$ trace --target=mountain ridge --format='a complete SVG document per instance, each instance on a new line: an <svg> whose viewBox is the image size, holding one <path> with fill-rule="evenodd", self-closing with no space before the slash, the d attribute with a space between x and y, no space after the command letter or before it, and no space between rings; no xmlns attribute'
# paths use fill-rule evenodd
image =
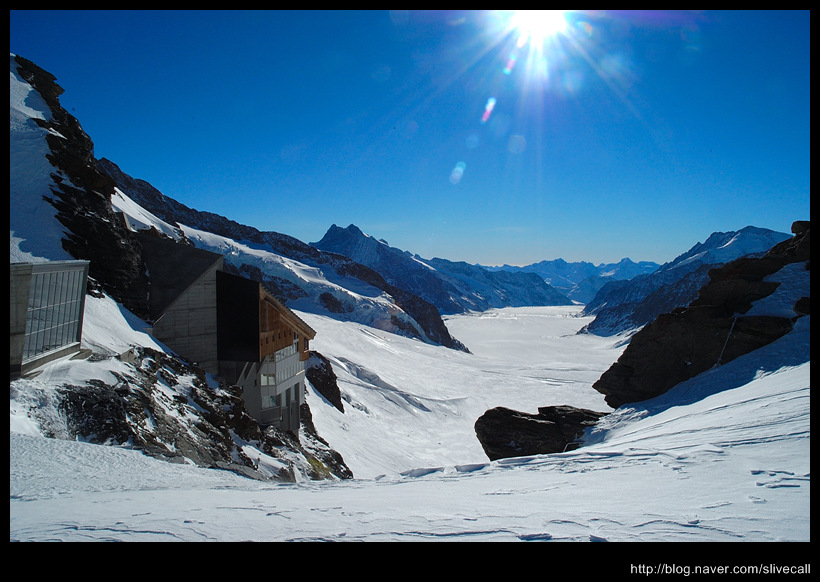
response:
<svg viewBox="0 0 820 582"><path fill-rule="evenodd" d="M386 295L399 308L393 313L384 313L377 325L393 327L397 333L407 333L458 350L467 349L460 341L452 337L434 307L418 296L388 283L378 272L347 257L319 250L291 236L271 231L262 231L210 212L192 209L159 191L146 181L133 178L121 170L114 162L104 158L97 161L98 168L113 179L126 196L170 226L183 242L224 254L237 271L262 282L271 293L287 305L301 300L300 306L311 311L319 309L334 315L354 317L358 295L345 288L344 280L355 279ZM290 261L296 261L317 274L313 284L292 273L305 267L283 263L274 257L261 257L243 242L251 243L251 247L259 246ZM342 285L320 284L319 278L331 278ZM208 233L223 238L216 242ZM374 311L368 307L370 318Z"/></svg>
<svg viewBox="0 0 820 582"><path fill-rule="evenodd" d="M490 271L480 266L438 258L425 259L408 251L392 247L387 243L364 233L360 228L352 224L345 228L333 224L321 240L310 244L315 248L344 255L379 272L391 283L423 298L436 306L442 315L447 315L498 308L528 305L569 305L573 302L538 277L528 273L511 273L503 271Z"/></svg>
<svg viewBox="0 0 820 582"><path fill-rule="evenodd" d="M580 303L587 303L602 286L608 281L629 279L641 274L648 274L655 271L660 265L650 261L633 261L626 256L616 263L601 263L597 265L587 261L568 262L561 258L550 260L544 260L524 266L516 266L506 265L491 267L484 267L490 270L502 270L514 272L532 272L538 274L549 284L571 299Z"/></svg>
<svg viewBox="0 0 820 582"><path fill-rule="evenodd" d="M703 243L699 242L686 251L649 274L640 275L628 280L607 282L584 307L582 314L597 316L582 331L601 335L614 335L641 328L659 315L688 304L696 298L702 286L707 283L709 271L743 256L761 256L777 244L792 238L789 234L752 226L747 226L736 231L718 232L712 233Z"/></svg>

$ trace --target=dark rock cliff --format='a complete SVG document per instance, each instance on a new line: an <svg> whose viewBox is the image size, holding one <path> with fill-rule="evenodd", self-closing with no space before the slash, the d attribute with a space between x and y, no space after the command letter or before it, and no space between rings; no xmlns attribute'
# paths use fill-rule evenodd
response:
<svg viewBox="0 0 820 582"><path fill-rule="evenodd" d="M592 386L606 396L606 402L614 408L626 403L645 400L661 394L677 384L711 368L736 358L773 341L791 330L795 319L809 312L809 297L797 298L794 317L762 315L746 315L753 303L773 293L779 284L763 279L791 263L810 263L810 225L805 220L793 224L794 237L776 245L760 258L742 257L709 272L709 282L701 288L698 297L687 306L659 316L634 335L619 360Z"/></svg>
<svg viewBox="0 0 820 582"><path fill-rule="evenodd" d="M51 131L45 136L51 153L47 158L54 167L52 191L54 198L44 198L58 210L57 218L67 230L61 244L73 258L90 261L90 277L115 299L140 317L147 317L148 282L144 271L140 245L113 210L110 202L115 184L111 178L97 169L93 153L93 142L81 127L78 121L61 107L58 97L63 93L54 76L24 58L16 56L19 74L38 91L50 108L52 116L50 121L34 120Z"/></svg>

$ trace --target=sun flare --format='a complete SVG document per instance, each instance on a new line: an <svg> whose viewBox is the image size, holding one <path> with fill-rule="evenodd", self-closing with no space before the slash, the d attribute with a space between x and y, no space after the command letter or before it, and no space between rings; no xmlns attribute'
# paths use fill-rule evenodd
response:
<svg viewBox="0 0 820 582"><path fill-rule="evenodd" d="M533 46L539 46L551 38L564 32L567 26L566 10L514 10L509 23L518 35L517 45L520 47L529 42Z"/></svg>

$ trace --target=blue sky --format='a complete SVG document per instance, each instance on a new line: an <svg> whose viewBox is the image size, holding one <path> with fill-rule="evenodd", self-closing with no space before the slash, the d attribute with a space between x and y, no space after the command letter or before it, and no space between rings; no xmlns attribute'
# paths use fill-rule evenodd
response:
<svg viewBox="0 0 820 582"><path fill-rule="evenodd" d="M548 34L538 14L516 15L510 11L11 11L9 49L53 73L65 91L61 100L95 142L95 152L188 206L313 243L332 225L356 224L365 232L418 255L487 264L526 264L547 259L616 262L623 257L665 263L715 232L752 225L787 232L794 220L810 219L810 17L808 11L568 11Z"/></svg>

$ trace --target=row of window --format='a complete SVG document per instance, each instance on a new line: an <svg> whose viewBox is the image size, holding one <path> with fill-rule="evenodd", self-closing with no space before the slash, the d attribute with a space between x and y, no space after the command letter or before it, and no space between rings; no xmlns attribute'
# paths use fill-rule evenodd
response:
<svg viewBox="0 0 820 582"><path fill-rule="evenodd" d="M23 356L24 362L56 348L78 341L81 333L80 326L85 288L85 273L81 270L70 270L66 271L50 271L32 274L27 311L27 317Z"/></svg>
<svg viewBox="0 0 820 582"><path fill-rule="evenodd" d="M276 387L272 385L268 386L262 386L262 408L285 407L298 403L299 399L299 391L301 388L301 383L297 382L281 393L276 394Z"/></svg>
<svg viewBox="0 0 820 582"><path fill-rule="evenodd" d="M301 382L294 383L283 392L276 389L296 377L304 371L304 364L301 360L298 350L298 344L296 340L293 344L277 351L263 362L260 371L260 382L262 397L262 408L287 406L298 401L298 392Z"/></svg>

